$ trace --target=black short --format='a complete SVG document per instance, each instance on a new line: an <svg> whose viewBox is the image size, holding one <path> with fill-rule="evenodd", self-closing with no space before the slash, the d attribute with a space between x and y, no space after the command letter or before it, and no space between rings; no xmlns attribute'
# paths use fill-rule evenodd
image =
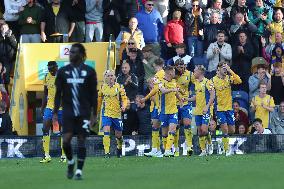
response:
<svg viewBox="0 0 284 189"><path fill-rule="evenodd" d="M68 133L73 133L75 135L88 135L90 131L89 128L89 122L90 118L82 117L63 117L63 134Z"/></svg>

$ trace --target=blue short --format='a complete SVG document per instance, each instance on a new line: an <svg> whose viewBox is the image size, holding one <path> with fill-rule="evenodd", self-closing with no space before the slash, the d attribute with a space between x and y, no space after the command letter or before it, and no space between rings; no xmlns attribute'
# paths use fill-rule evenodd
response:
<svg viewBox="0 0 284 189"><path fill-rule="evenodd" d="M151 119L159 119L159 114L158 109L154 108L152 112L151 113Z"/></svg>
<svg viewBox="0 0 284 189"><path fill-rule="evenodd" d="M49 108L45 108L43 118L44 121L51 121L53 117L53 110ZM62 110L59 110L58 113L58 122L61 126L62 122Z"/></svg>
<svg viewBox="0 0 284 189"><path fill-rule="evenodd" d="M117 118L113 118L105 116L103 116L102 119L102 127L108 126L113 127L114 130L119 131L123 131L123 123L121 119Z"/></svg>
<svg viewBox="0 0 284 189"><path fill-rule="evenodd" d="M177 113L175 114L160 114L159 119L160 117L161 126L163 127L167 127L171 124L178 124L178 117Z"/></svg>
<svg viewBox="0 0 284 189"><path fill-rule="evenodd" d="M233 110L230 110L226 111L217 111L217 119L218 125L224 124L231 125L235 125L235 119L234 112Z"/></svg>
<svg viewBox="0 0 284 189"><path fill-rule="evenodd" d="M182 107L178 107L178 119L181 120L185 118L192 119L192 106L193 105L189 104L184 106L181 108Z"/></svg>
<svg viewBox="0 0 284 189"><path fill-rule="evenodd" d="M206 113L208 114L201 115L197 115L195 116L195 120L196 126L207 125L208 127L210 120L210 113Z"/></svg>

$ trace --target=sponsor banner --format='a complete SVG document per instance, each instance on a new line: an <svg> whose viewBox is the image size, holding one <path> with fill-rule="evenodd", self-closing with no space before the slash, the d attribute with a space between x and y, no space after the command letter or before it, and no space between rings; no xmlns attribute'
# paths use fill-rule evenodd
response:
<svg viewBox="0 0 284 189"><path fill-rule="evenodd" d="M273 153L284 152L284 135L245 135L243 136L236 136L230 137L230 147L235 154L262 153ZM42 141L41 137L0 137L0 158L18 158L41 157L43 156L42 145ZM150 151L151 143L151 136L124 136L123 152L123 156L143 156L146 152ZM87 156L103 156L104 154L102 136L93 136L87 138L86 142L87 152ZM60 137L55 136L51 138L50 147L50 153L52 157L59 157L61 154L60 141ZM214 154L222 154L221 136L214 137L213 135L212 139L214 146ZM186 144L183 135L180 139L179 150L181 155L186 155ZM198 145L198 138L196 135L193 139L194 149L194 154L199 154L200 152ZM114 136L111 141L111 154L115 155L116 149L116 142ZM72 145L76 155L76 144L77 146L76 138L72 139Z"/></svg>

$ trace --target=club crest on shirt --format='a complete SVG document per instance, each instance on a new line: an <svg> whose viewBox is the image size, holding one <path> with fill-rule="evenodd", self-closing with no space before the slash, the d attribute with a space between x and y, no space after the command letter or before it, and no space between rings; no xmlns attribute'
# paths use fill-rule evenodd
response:
<svg viewBox="0 0 284 189"><path fill-rule="evenodd" d="M87 71L83 70L81 72L81 76L85 77L87 75Z"/></svg>

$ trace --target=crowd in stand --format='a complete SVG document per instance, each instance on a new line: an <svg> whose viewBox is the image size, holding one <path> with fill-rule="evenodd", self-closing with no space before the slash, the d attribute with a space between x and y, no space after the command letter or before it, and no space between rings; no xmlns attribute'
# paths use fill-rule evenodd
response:
<svg viewBox="0 0 284 189"><path fill-rule="evenodd" d="M131 107L123 113L124 129L124 134L143 134L147 135L151 133L151 124L149 108L149 103L141 103L140 99L149 92L148 82L155 74L155 60L161 57L167 65L174 65L178 59L182 59L188 70L193 71L195 66L201 64L206 67L206 77L210 79L215 76L218 63L224 61L228 63L233 71L241 78L243 84L234 86L233 91L240 91L248 95L248 99L235 97L233 107L237 125L236 133L244 134L258 132L258 127L249 127L254 118L260 118L264 129L269 127L273 134L284 134L284 41L283 36L284 26L282 0L151 0L4 0L0 6L3 16L0 22L1 35L0 40L0 62L2 66L0 73L0 83L9 84L10 73L12 69L18 41L29 43L50 42L99 42L104 41L115 40L118 54L117 61L121 63L117 70L117 82L124 85ZM210 131L218 133L218 126L213 119L210 124Z"/></svg>

